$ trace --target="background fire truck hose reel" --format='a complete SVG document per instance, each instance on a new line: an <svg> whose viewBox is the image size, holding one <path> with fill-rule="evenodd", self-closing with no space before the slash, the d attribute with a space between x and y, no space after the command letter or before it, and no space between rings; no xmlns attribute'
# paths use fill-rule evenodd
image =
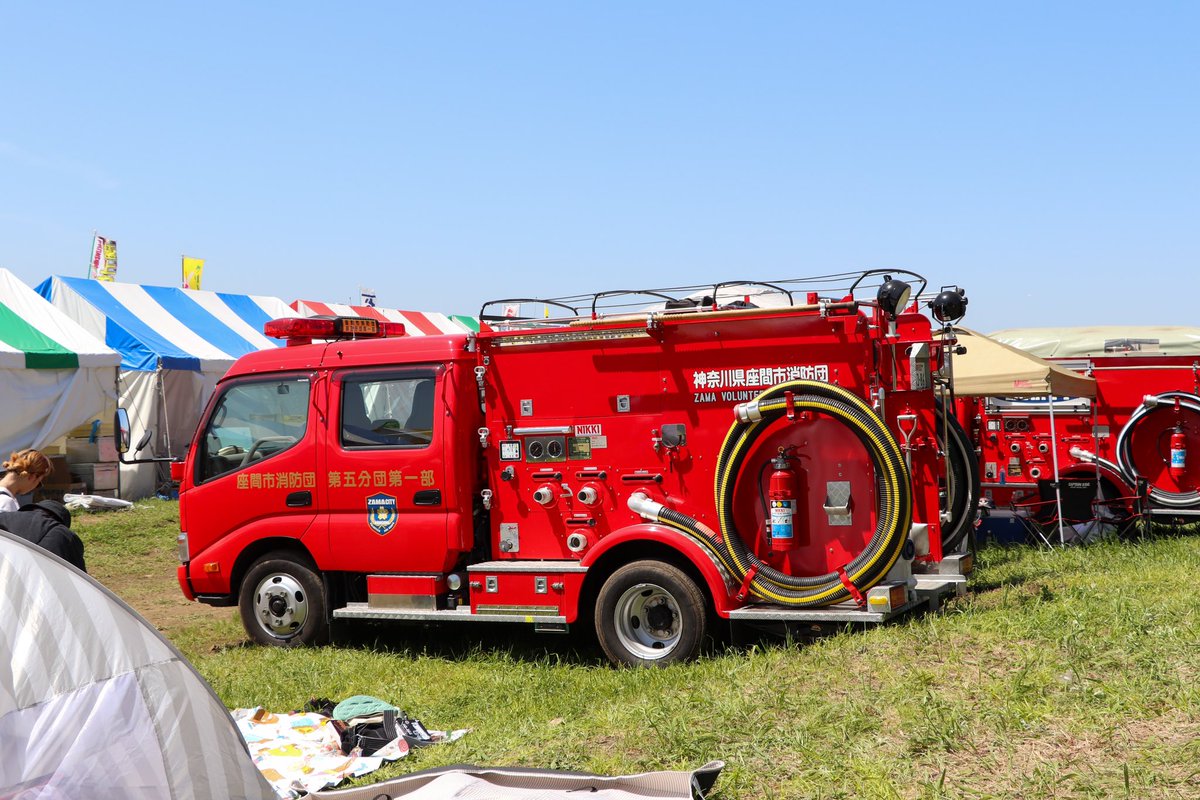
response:
<svg viewBox="0 0 1200 800"><path fill-rule="evenodd" d="M1119 434L1117 442L1117 464L1123 477L1133 486L1142 475L1135 460L1133 445L1135 429L1153 414L1173 414L1181 418L1184 411L1190 412L1191 425L1186 424L1178 420L1165 431L1163 438L1168 441L1160 455L1167 464L1167 474L1175 481L1183 480L1187 472L1187 457L1195 458L1200 451L1196 425L1200 420L1200 396L1184 392L1165 392L1155 396L1148 396L1147 401L1135 411ZM1181 509L1200 506L1200 489L1189 491L1175 491L1151 484L1148 492L1152 500L1164 507ZM1189 438L1193 445L1191 454L1187 452Z"/></svg>
<svg viewBox="0 0 1200 800"><path fill-rule="evenodd" d="M751 412L752 419L735 421L728 432L719 457L716 480L716 500L721 522L720 538L692 517L654 503L652 512L659 521L688 534L705 546L738 582L747 581L751 593L760 598L791 607L820 607L848 600L851 596L837 571L815 576L791 576L765 563L750 552L734 524L733 490L748 453L770 424L788 410L784 392L793 392L792 404L795 409L818 412L842 422L854 432L866 448L876 471L878 514L877 526L867 547L844 568L847 577L861 591L881 581L900 556L911 528L912 500L911 482L902 450L881 419L863 401L841 387L803 380L780 384L759 395Z"/></svg>

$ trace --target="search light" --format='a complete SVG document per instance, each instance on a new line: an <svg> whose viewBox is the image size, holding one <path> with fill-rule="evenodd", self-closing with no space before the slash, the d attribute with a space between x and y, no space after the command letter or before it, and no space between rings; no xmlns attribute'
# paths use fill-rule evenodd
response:
<svg viewBox="0 0 1200 800"><path fill-rule="evenodd" d="M911 290L911 286L907 283L887 275L877 294L877 301L881 309L890 317L894 317L908 305Z"/></svg>
<svg viewBox="0 0 1200 800"><path fill-rule="evenodd" d="M934 318L944 324L955 324L965 316L968 301L964 290L956 286L942 288L941 292L929 303Z"/></svg>

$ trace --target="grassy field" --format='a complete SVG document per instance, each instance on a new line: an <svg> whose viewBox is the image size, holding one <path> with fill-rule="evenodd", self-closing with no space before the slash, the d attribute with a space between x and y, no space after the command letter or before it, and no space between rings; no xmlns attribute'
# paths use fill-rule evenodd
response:
<svg viewBox="0 0 1200 800"><path fill-rule="evenodd" d="M1057 551L995 547L981 552L971 592L938 615L803 645L764 638L721 650L694 663L661 670L619 670L608 667L586 640L466 626L430 628L356 627L341 632L337 646L301 652L248 646L234 611L185 603L175 582L176 504L151 501L130 512L79 515L91 573L127 600L180 647L230 707L262 705L274 710L298 709L308 698L372 694L392 701L434 728L470 727L471 733L455 744L424 749L370 776L374 780L452 763L573 769L607 773L695 767L715 758L727 761L715 798L1195 798L1200 794L1200 594L1191 580L1200 573L1200 537L1174 537Z"/></svg>

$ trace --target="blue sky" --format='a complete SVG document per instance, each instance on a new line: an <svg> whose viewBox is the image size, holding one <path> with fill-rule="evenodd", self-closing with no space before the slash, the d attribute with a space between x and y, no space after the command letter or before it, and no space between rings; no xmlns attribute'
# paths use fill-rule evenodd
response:
<svg viewBox="0 0 1200 800"><path fill-rule="evenodd" d="M344 302L371 286L383 305L472 314L487 299L898 267L968 289L968 325L984 330L1029 325L1198 324L1200 230L1200 6L1195 4L651 3L218 3L13 4L5 11L6 43L0 51L0 263L32 285L52 274L84 275L93 229L119 241L119 280L175 286L182 252L207 259L204 289Z"/></svg>

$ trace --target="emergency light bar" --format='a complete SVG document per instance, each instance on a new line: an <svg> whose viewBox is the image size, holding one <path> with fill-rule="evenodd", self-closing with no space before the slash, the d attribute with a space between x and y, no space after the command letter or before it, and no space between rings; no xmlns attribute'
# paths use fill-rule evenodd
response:
<svg viewBox="0 0 1200 800"><path fill-rule="evenodd" d="M310 342L314 339L345 339L380 338L404 336L406 332L403 323L382 321L360 317L338 317L317 316L313 317L284 318L268 321L264 326L264 334L269 337L288 340L289 344Z"/></svg>

